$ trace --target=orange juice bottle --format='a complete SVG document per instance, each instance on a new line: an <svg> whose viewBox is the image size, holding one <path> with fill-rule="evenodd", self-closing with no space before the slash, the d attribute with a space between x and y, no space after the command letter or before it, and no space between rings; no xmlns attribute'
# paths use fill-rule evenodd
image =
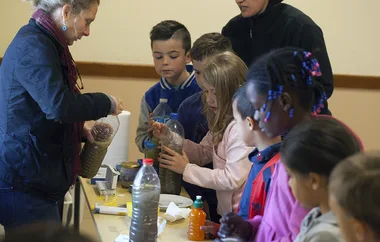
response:
<svg viewBox="0 0 380 242"><path fill-rule="evenodd" d="M206 213L202 210L203 206L202 196L196 196L196 200L194 203L194 207L190 213L189 216L189 224L188 235L188 239L192 241L200 241L204 240L205 236L204 232L199 227L204 226L206 219Z"/></svg>

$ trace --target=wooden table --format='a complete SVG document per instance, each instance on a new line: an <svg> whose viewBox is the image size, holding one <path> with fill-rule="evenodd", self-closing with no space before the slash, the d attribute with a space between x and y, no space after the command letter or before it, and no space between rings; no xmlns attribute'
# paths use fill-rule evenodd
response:
<svg viewBox="0 0 380 242"><path fill-rule="evenodd" d="M128 231L125 220L127 218L124 216L109 215L103 214L98 214L92 213L92 216L100 237L102 241L107 242L113 242L119 234L124 231ZM167 223L167 224L162 234L159 236L158 241L167 242L171 241L176 242L188 241L187 237L188 223L188 219L182 220L172 223ZM104 197L98 196L95 190L95 186L90 184L88 179L80 178L80 182L89 208L93 207L97 203L102 205L106 203ZM112 200L113 205L124 205L128 202L131 202L132 200L131 194L125 189L118 186L116 192L116 199ZM184 189L180 195L188 196ZM160 216L162 217L163 213L161 211Z"/></svg>

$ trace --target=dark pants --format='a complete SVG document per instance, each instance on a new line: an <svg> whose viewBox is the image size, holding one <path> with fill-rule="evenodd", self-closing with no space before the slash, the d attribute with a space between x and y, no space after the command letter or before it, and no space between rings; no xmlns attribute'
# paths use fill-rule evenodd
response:
<svg viewBox="0 0 380 242"><path fill-rule="evenodd" d="M0 180L0 224L3 225L6 232L13 228L18 227L25 224L28 224L40 221L49 221L56 222L60 223L61 221L57 202L46 200L44 198L29 194L30 193L23 192L16 189L11 185Z"/></svg>
<svg viewBox="0 0 380 242"><path fill-rule="evenodd" d="M193 201L197 200L196 199L197 194L198 195L202 196L202 200L207 202L207 203L209 207L210 220L219 224L220 216L217 212L217 207L218 203L216 195L216 191L213 189L209 189L197 186L183 181L183 186ZM203 167L213 169L213 166L212 162L208 164Z"/></svg>

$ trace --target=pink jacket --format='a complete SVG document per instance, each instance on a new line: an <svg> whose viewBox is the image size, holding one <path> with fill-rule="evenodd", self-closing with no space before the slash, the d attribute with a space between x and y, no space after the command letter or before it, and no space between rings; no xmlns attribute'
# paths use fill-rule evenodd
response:
<svg viewBox="0 0 380 242"><path fill-rule="evenodd" d="M222 140L215 148L212 141L212 135L209 131L199 144L193 142L189 140L185 140L183 144L183 148L189 158L191 163L187 165L183 174L184 181L203 187L208 188L215 189L218 200L218 214L223 215L227 212L235 212L238 208L239 203L243 192L245 183L251 168L252 163L248 159L248 154L253 148L246 146L238 136L237 129L235 121L232 121L227 127ZM200 167L212 161L214 169Z"/></svg>

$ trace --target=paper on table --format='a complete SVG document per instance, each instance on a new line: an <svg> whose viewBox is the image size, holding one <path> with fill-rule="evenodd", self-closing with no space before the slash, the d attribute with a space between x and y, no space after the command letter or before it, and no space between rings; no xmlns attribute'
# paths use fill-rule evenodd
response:
<svg viewBox="0 0 380 242"><path fill-rule="evenodd" d="M113 241L116 242L129 242L129 235L121 234Z"/></svg>
<svg viewBox="0 0 380 242"><path fill-rule="evenodd" d="M191 209L187 208L180 208L173 202L171 202L167 208L165 213L164 216L164 217L167 221L172 222L183 219L186 219L191 211Z"/></svg>

